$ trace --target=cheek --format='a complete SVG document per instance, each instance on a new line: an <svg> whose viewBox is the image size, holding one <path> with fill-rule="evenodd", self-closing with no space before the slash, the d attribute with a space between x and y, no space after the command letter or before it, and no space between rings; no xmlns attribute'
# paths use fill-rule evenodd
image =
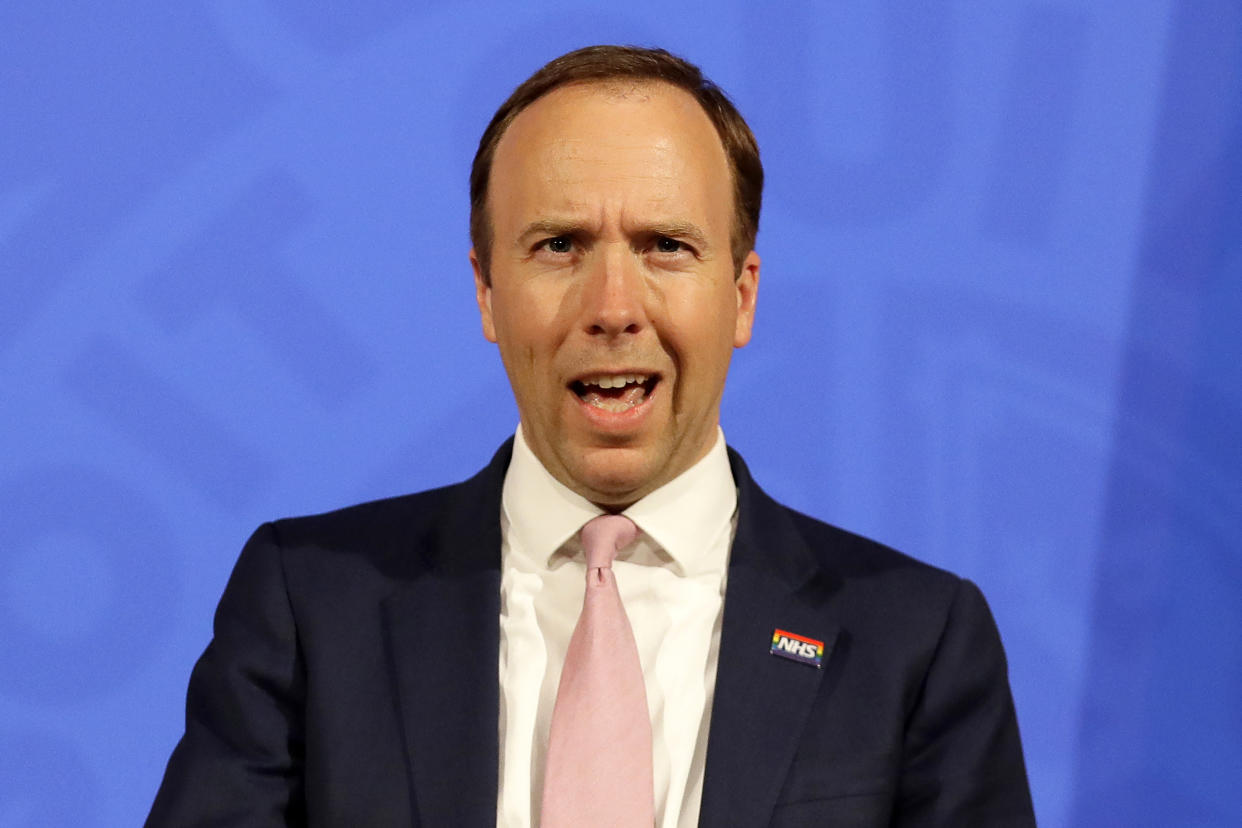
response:
<svg viewBox="0 0 1242 828"><path fill-rule="evenodd" d="M538 353L535 347L527 345L521 348L520 357L523 361L523 367L533 375L537 374L538 362Z"/></svg>
<svg viewBox="0 0 1242 828"><path fill-rule="evenodd" d="M520 379L524 386L529 387L548 380L554 348L554 343L548 326L528 304L509 302L494 308L501 356L516 380Z"/></svg>
<svg viewBox="0 0 1242 828"><path fill-rule="evenodd" d="M521 337L517 331L510 330L501 335L500 348L502 358L509 370L515 374L515 379L519 379L528 384L538 375L539 351L533 343Z"/></svg>
<svg viewBox="0 0 1242 828"><path fill-rule="evenodd" d="M513 287L506 291L493 294L493 312L513 340L528 343L537 348L543 343L555 341L558 331L565 327L567 314L567 298L562 291L555 290L553 285L545 285L543 280L527 280L521 287Z"/></svg>
<svg viewBox="0 0 1242 828"><path fill-rule="evenodd" d="M669 303L666 329L680 351L687 357L713 356L722 348L731 348L735 333L737 316L735 303L730 295L726 296L717 291Z"/></svg>

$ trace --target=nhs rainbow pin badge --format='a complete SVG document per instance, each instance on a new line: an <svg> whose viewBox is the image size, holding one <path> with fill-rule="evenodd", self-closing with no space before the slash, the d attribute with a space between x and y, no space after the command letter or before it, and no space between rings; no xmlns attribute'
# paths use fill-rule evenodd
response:
<svg viewBox="0 0 1242 828"><path fill-rule="evenodd" d="M775 629L771 640L770 654L778 656L812 666L818 669L823 669L824 642L779 629Z"/></svg>

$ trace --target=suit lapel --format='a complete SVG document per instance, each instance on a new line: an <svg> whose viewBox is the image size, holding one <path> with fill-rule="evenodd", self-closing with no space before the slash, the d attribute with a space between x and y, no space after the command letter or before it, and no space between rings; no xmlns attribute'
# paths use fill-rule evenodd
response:
<svg viewBox="0 0 1242 828"><path fill-rule="evenodd" d="M411 783L411 798L421 824L429 825L482 826L495 824L498 758L498 676L500 557L499 505L501 488L512 445L506 442L486 470L455 489L446 500L444 513L418 542L418 567L404 585L383 602L385 637L401 719Z"/></svg>
<svg viewBox="0 0 1242 828"><path fill-rule="evenodd" d="M511 454L511 441L502 446L488 467L447 496L443 519L431 523L414 553L417 562L404 584L383 603L385 635L410 771L411 797L420 822L427 825L486 826L495 825L498 771L499 524L500 491ZM829 608L833 586L793 527L787 512L755 486L739 456L729 453L739 491L739 523L731 555L700 818L701 824L767 825L825 671L768 653L775 627L825 642L825 669L839 628Z"/></svg>
<svg viewBox="0 0 1242 828"><path fill-rule="evenodd" d="M701 824L767 825L772 813L825 670L770 654L774 628L824 642L823 666L828 665L839 627L829 608L833 585L819 569L808 548L795 531L787 512L758 489L737 455L731 454L739 495L739 523L731 555L709 739L700 820Z"/></svg>
<svg viewBox="0 0 1242 828"><path fill-rule="evenodd" d="M411 772L414 804L422 824L480 826L495 823L498 749L497 632L499 579L480 574L472 578L428 576L384 603L388 633L387 639L403 724L404 743Z"/></svg>

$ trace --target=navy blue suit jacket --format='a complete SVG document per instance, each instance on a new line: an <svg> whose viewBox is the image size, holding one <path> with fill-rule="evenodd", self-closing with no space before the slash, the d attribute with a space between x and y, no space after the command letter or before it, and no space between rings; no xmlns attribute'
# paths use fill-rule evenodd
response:
<svg viewBox="0 0 1242 828"><path fill-rule="evenodd" d="M188 692L186 731L170 760L147 825L482 826L495 823L498 766L499 500L512 446L507 442L484 471L460 485L262 526L245 546L218 608L213 639L193 671ZM730 454L739 494L738 527L731 555L701 813L704 826L1030 826L1034 821L1001 640L982 596L972 583L780 506L757 487L737 454ZM822 669L769 654L776 627L826 643Z"/></svg>

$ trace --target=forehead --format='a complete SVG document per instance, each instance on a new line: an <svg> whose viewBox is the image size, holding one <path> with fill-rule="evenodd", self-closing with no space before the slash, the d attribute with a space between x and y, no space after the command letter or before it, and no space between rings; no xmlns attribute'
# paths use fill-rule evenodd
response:
<svg viewBox="0 0 1242 828"><path fill-rule="evenodd" d="M549 92L519 113L499 141L493 162L491 195L499 213L533 199L548 207L560 200L563 207L584 197L678 201L705 209L721 203L727 212L731 199L731 180L727 158L713 123L696 100L685 90L660 82L609 81L567 85Z"/></svg>

